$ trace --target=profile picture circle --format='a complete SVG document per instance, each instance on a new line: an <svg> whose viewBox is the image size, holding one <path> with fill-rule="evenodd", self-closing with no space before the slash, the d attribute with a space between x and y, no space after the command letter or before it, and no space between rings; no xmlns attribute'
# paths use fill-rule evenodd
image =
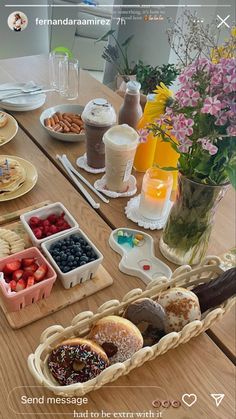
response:
<svg viewBox="0 0 236 419"><path fill-rule="evenodd" d="M18 11L14 11L16 12L11 13L8 18L8 25L10 29L16 32L20 32L24 30L27 27L28 23L28 19L24 12Z"/></svg>

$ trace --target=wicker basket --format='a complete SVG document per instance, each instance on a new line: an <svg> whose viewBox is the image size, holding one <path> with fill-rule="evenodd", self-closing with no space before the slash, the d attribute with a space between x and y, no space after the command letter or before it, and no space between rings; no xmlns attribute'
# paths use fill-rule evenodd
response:
<svg viewBox="0 0 236 419"><path fill-rule="evenodd" d="M84 383L78 383L67 386L61 386L54 380L49 371L47 365L47 359L50 352L54 346L65 339L77 336L86 336L95 322L99 319L112 314L121 315L130 303L142 297L156 298L160 292L165 290L170 287L181 286L190 289L198 284L205 283L218 276L222 271L219 265L221 260L214 256L207 257L202 265L194 269L187 265L177 268L169 281L164 277L158 279L153 281L147 286L145 291L138 289L134 289L125 295L121 302L117 300L112 300L107 302L100 306L95 314L90 311L83 312L74 317L69 327L64 328L60 325L55 325L48 328L41 334L40 343L34 354L30 354L28 360L28 366L32 374L38 383L52 391L54 394L64 396L81 396L93 390L98 389L104 385L115 380L121 376L127 374L133 369L156 357L181 344L188 342L191 338L196 336L208 329L232 307L236 298L233 297L224 302L220 307L210 310L204 314L201 321L197 320L188 324L178 333L174 332L167 334L156 344L150 347L144 347L137 352L129 359L122 363L117 363L107 368L97 377Z"/></svg>

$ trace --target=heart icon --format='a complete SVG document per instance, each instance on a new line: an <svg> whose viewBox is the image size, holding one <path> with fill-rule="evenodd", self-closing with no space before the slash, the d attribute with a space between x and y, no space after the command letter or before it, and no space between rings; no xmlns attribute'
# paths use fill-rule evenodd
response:
<svg viewBox="0 0 236 419"><path fill-rule="evenodd" d="M196 403L197 399L197 398L196 394L190 394L184 393L182 397L182 401L189 407L190 407Z"/></svg>

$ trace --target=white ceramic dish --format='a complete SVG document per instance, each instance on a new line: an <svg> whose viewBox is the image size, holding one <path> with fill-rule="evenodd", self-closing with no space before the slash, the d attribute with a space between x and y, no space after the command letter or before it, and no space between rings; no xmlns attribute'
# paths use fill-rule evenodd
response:
<svg viewBox="0 0 236 419"><path fill-rule="evenodd" d="M146 284L150 283L152 280L156 280L160 277L164 276L169 279L171 278L172 272L170 268L164 263L155 256L154 249L154 242L152 237L148 234L142 231L126 228L120 228L113 231L110 236L109 241L111 248L122 256L122 258L119 265L119 269L123 272L129 275L139 277ZM142 235L143 239L140 243L140 245L134 246L132 247L129 243L121 244L118 243L118 232L121 231L126 232L130 235ZM149 266L149 270L145 270L143 266Z"/></svg>
<svg viewBox="0 0 236 419"><path fill-rule="evenodd" d="M85 140L85 134L65 133L58 132L48 129L44 124L44 120L47 118L51 117L54 113L58 112L65 113L63 112L82 114L84 107L80 105L74 104L61 104L63 105L58 105L44 110L40 116L40 121L42 126L47 133L52 137L58 140L68 142L77 142Z"/></svg>
<svg viewBox="0 0 236 419"><path fill-rule="evenodd" d="M68 289L73 287L78 284L80 284L94 277L99 267L103 260L103 256L101 253L89 239L81 229L77 228L72 231L67 231L60 235L60 237L55 237L46 241L42 243L42 249L45 255L57 273L59 278L61 281L64 288ZM49 251L50 246L60 240L67 238L73 234L83 238L86 240L86 241L92 248L99 258L94 261L90 262L80 267L74 269L66 273L63 273L52 256Z"/></svg>
<svg viewBox="0 0 236 419"><path fill-rule="evenodd" d="M27 95L18 97L19 98L14 98L3 101L0 102L0 105L3 109L11 111L26 111L38 109L40 107L45 103L46 99L46 94L41 93L43 94L32 96ZM24 87L26 83L6 83L1 85L0 84L1 89L8 88L12 87L14 90L14 87ZM5 92L0 92L3 93L12 93L9 91Z"/></svg>
<svg viewBox="0 0 236 419"><path fill-rule="evenodd" d="M57 202L29 212L25 213L20 216L21 221L25 229L31 240L36 247L40 247L41 243L55 237L61 236L65 231L70 232L79 226L77 222L74 218L61 202ZM72 229L65 230L54 234L54 235L41 239L37 239L34 234L28 223L30 218L34 216L41 218L46 218L53 213L57 215L61 214L63 211L65 214L65 219L70 225Z"/></svg>

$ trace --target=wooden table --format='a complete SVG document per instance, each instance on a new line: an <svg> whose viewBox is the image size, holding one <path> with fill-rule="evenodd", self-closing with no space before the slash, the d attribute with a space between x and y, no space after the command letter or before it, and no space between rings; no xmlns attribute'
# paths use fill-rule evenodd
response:
<svg viewBox="0 0 236 419"><path fill-rule="evenodd" d="M112 384L110 388L105 388L88 395L89 405L80 408L72 406L29 405L25 406L20 404L20 395L25 395L29 397L52 396L40 388L34 388L35 383L26 366L26 358L37 347L40 334L48 326L57 323L67 326L74 315L83 310L93 310L107 299L122 297L128 289L144 286L138 279L124 275L117 270L119 256L110 250L107 241L112 227L128 224L121 212L126 201L111 201L111 206L103 206L97 214L77 192L73 185L56 168L55 156L56 152L66 151L67 155L73 160L83 152L81 145L72 145L69 152L68 146L48 138L39 124L38 117L42 109L33 112L19 113L15 115L25 132L19 131L14 141L1 148L1 153L22 156L33 162L36 166L39 173L39 180L36 187L28 194L16 200L0 204L0 215L47 199L62 201L77 219L81 227L101 250L105 257L104 266L114 278L114 286L20 330L14 331L10 329L2 312L0 312L3 337L1 341L3 387L0 396L2 418L17 418L17 413L31 413L40 418L46 417L43 413L54 417L60 413L60 417L73 416L74 409L81 412L92 411L125 412L148 411L155 412L151 402L156 399L180 399L183 393L196 393L198 401L191 409L184 405L177 409L170 408L162 414L168 419L201 418L215 418L230 419L233 415L234 377L232 363L222 351L208 336L204 334L158 358ZM0 81L18 80L19 81L32 79L32 73L35 81L46 82L46 68L44 58L34 57L14 60L1 60L0 65ZM118 107L121 99L83 72L79 102L83 103L95 96L104 95ZM221 224L226 245L222 250L231 246L231 235L226 239L228 233L225 229L225 209L222 208ZM209 393L226 393L225 399L218 409ZM53 95L48 100L45 107L55 104L59 97ZM14 388L22 385L30 387L13 390ZM227 202L231 202L229 193ZM53 178L53 185L48 181ZM112 217L113 210L116 216Z"/></svg>

